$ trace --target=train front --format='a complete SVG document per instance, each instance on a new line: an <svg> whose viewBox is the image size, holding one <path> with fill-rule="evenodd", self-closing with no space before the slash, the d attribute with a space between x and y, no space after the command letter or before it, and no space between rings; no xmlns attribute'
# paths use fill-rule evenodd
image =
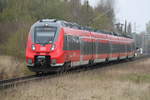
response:
<svg viewBox="0 0 150 100"><path fill-rule="evenodd" d="M57 70L57 67L63 66L64 63L63 58L63 52L61 48L62 48L61 37L62 31L61 33L60 26L55 22L57 21L51 20L42 20L40 21L39 21L32 26L30 30L28 39L27 43L26 52L26 62L29 69L34 72L49 72L55 70Z"/></svg>

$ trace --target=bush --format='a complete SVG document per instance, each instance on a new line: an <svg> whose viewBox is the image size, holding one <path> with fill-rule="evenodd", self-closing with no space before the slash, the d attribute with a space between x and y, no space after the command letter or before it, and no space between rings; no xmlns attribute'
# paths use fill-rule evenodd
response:
<svg viewBox="0 0 150 100"><path fill-rule="evenodd" d="M31 25L28 23L21 23L18 30L14 33L10 35L10 36L7 41L7 42L2 45L1 44L1 49L4 49L2 50L4 54L9 55L15 56L20 58L24 58L25 52L26 43L28 34L28 30L29 30Z"/></svg>

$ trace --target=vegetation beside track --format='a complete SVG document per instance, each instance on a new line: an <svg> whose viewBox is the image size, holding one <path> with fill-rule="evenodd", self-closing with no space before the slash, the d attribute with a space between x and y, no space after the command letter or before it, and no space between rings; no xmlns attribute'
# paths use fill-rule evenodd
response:
<svg viewBox="0 0 150 100"><path fill-rule="evenodd" d="M50 100L48 99L57 100L149 100L150 98L150 80L149 82L150 69L149 64L150 66L150 58L145 58L147 59L138 59L134 61L124 63L114 64L102 67L99 65L100 67L95 69L95 68L85 71L69 73L64 74L57 77L46 80L39 81L37 82L33 82L5 90L0 92L0 97L4 100L25 100L29 98L31 99L29 100Z"/></svg>
<svg viewBox="0 0 150 100"><path fill-rule="evenodd" d="M6 56L0 56L0 80L7 79L15 78L23 76L31 75L32 74L27 68L25 62L14 57Z"/></svg>

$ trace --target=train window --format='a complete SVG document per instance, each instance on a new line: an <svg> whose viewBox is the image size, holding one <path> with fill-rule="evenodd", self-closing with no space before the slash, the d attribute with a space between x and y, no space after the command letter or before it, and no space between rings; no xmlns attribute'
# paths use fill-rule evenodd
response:
<svg viewBox="0 0 150 100"><path fill-rule="evenodd" d="M56 32L57 28L55 27L35 27L34 38L35 36L34 40L35 38L35 43L42 44L48 44L53 42Z"/></svg>
<svg viewBox="0 0 150 100"><path fill-rule="evenodd" d="M64 37L67 37L67 41L65 45L64 45L67 49L68 50L79 50L80 48L80 44L79 37L75 36L68 35ZM65 46L66 44L67 46L68 47Z"/></svg>
<svg viewBox="0 0 150 100"><path fill-rule="evenodd" d="M114 36L118 36L118 34L114 32L113 33Z"/></svg>
<svg viewBox="0 0 150 100"><path fill-rule="evenodd" d="M64 48L63 46L64 50L65 50L69 49L68 48L67 35L64 35Z"/></svg>

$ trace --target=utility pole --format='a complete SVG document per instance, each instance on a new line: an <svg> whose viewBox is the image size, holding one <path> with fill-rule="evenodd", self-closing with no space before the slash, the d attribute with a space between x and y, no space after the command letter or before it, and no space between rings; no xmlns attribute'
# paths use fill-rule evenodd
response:
<svg viewBox="0 0 150 100"><path fill-rule="evenodd" d="M90 1L86 0L87 12L87 16L89 12L89 2ZM89 20L89 16L88 18L88 21L87 26L90 26Z"/></svg>
<svg viewBox="0 0 150 100"><path fill-rule="evenodd" d="M86 1L87 7L87 11L88 13L89 5L89 1L88 0Z"/></svg>
<svg viewBox="0 0 150 100"><path fill-rule="evenodd" d="M125 28L124 31L126 35L127 32L127 20L125 20Z"/></svg>

